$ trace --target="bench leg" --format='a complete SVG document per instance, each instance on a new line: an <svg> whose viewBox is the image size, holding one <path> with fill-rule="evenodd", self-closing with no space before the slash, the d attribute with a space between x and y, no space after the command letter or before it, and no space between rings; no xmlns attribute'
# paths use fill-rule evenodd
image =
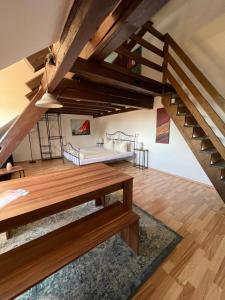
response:
<svg viewBox="0 0 225 300"><path fill-rule="evenodd" d="M6 233L6 238L7 240L11 238L11 233L12 232L8 231Z"/></svg>
<svg viewBox="0 0 225 300"><path fill-rule="evenodd" d="M121 233L121 237L135 253L138 254L139 242L139 219L132 224L127 227L128 228L123 229Z"/></svg>
<svg viewBox="0 0 225 300"><path fill-rule="evenodd" d="M105 196L102 196L95 199L95 206L101 206L105 207L106 203L105 202Z"/></svg>

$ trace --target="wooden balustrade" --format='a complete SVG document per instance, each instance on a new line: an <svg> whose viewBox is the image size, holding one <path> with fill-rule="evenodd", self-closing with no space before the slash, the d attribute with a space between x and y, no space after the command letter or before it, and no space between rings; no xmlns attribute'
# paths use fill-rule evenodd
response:
<svg viewBox="0 0 225 300"><path fill-rule="evenodd" d="M181 86L168 69L165 72L165 76L173 86L175 88L178 95L182 100L201 127L217 149L217 150L223 158L224 160L225 158L225 148L220 140L216 135L209 125L188 96L185 92Z"/></svg>
<svg viewBox="0 0 225 300"><path fill-rule="evenodd" d="M199 82L205 89L208 93L221 109L225 112L225 100L223 97L217 90L210 82L206 77L196 66L183 50L181 48L173 39L169 34L165 34L165 41L173 50L187 67L192 73Z"/></svg>
<svg viewBox="0 0 225 300"><path fill-rule="evenodd" d="M213 86L205 76L195 65L191 60L176 42L172 38L168 33L165 36L164 52L163 73L163 83L166 83L167 79L175 89L178 95L182 100L196 120L201 127L210 139L224 160L225 158L225 147L221 141L206 121L195 105L193 103L190 98L184 90L179 82L171 72L169 67L171 67L177 76L184 84L188 89L202 108L224 136L225 136L225 126L224 122L216 112L211 105L200 91L196 85L186 73L183 69L171 54L169 50L172 49L181 60L191 72L201 85L206 91L225 112L225 100Z"/></svg>
<svg viewBox="0 0 225 300"><path fill-rule="evenodd" d="M196 86L185 73L175 60L169 53L168 55L168 62L169 64L173 69L186 86L207 114L213 121L214 123L218 128L225 137L225 125L223 121L218 115L209 103L198 89Z"/></svg>

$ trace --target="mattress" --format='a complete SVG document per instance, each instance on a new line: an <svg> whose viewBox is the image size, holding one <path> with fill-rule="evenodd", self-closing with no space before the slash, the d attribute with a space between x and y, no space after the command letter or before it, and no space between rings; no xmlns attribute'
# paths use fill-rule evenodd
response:
<svg viewBox="0 0 225 300"><path fill-rule="evenodd" d="M80 159L77 157L71 152L64 151L64 157L72 162L77 165L83 165L95 163L100 162L104 162L131 158L135 155L134 154L133 152L125 152L121 153L108 150L101 148L94 147L90 148L86 148L80 149Z"/></svg>

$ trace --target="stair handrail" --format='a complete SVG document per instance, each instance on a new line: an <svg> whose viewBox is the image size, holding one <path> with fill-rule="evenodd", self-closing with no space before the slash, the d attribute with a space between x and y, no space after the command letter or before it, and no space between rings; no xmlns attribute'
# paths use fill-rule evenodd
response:
<svg viewBox="0 0 225 300"><path fill-rule="evenodd" d="M224 122L205 98L196 86L179 65L170 53L170 47L178 56L188 68L200 83L208 92L214 90L214 96L217 95L217 99L223 100L225 105L225 100L196 66L181 48L173 39L169 34L166 34L165 37L164 53L163 74L163 82L169 81L175 89L177 93L187 107L193 115L206 134L212 142L224 160L225 158L225 148L223 144L202 115L193 103L188 95L173 75L167 66L171 66L177 75L187 87L189 91L193 94L195 98L203 109L204 109L213 122L225 137L225 126Z"/></svg>
<svg viewBox="0 0 225 300"><path fill-rule="evenodd" d="M165 41L173 50L177 55L183 62L192 73L199 82L205 89L208 93L214 100L221 109L225 112L225 99L206 77L193 62L180 46L176 43L174 39L167 33L166 35L165 33Z"/></svg>

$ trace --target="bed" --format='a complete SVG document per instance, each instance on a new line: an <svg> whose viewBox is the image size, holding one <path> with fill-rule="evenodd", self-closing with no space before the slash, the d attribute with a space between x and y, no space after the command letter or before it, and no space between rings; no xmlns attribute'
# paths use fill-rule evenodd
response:
<svg viewBox="0 0 225 300"><path fill-rule="evenodd" d="M133 135L127 134L121 131L117 131L113 133L106 133L106 142L102 146L98 147L88 147L84 148L74 147L71 143L67 143L64 147L63 155L67 160L71 161L75 164L80 166L81 165L85 165L100 162L112 162L121 160L134 159L135 155L134 149L137 142L137 135L135 134Z"/></svg>

